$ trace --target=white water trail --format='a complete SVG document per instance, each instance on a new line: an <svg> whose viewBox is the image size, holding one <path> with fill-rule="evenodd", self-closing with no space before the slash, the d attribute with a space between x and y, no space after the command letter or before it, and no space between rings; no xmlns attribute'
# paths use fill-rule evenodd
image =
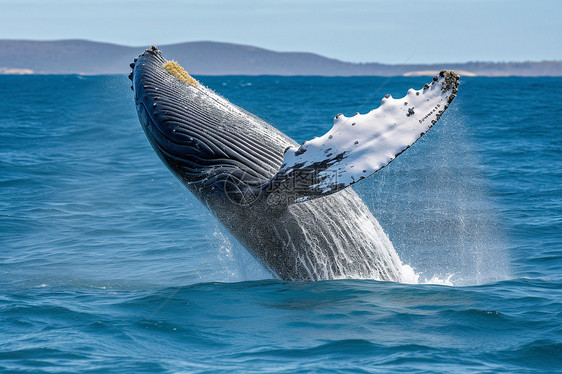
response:
<svg viewBox="0 0 562 374"><path fill-rule="evenodd" d="M216 264L213 268L215 281L230 282L248 281L257 280L268 279L272 277L271 273L260 264L237 242L218 221L213 225L212 240L211 248L215 248L216 252L213 256L216 260Z"/></svg>

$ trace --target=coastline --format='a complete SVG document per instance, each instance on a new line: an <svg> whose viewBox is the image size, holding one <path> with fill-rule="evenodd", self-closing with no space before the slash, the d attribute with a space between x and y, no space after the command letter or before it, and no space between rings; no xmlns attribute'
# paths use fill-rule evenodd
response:
<svg viewBox="0 0 562 374"><path fill-rule="evenodd" d="M301 52L279 52L245 45L215 42L187 42L183 43L157 46L173 59L180 62L191 74L216 76L237 75L257 76L264 75L289 76L430 76L441 70L453 70L466 77L477 76L495 77L506 76L533 77L546 76L562 76L562 60L551 61L503 62L476 62L454 63L447 62L426 64L386 64L374 62L348 62L311 53ZM148 46L135 47L81 40L38 41L22 40L0 40L0 74L69 74L92 75L129 74L129 63Z"/></svg>

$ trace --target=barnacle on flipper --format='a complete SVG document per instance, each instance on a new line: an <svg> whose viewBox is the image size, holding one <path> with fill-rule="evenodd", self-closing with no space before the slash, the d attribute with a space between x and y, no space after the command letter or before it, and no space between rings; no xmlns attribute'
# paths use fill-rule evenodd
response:
<svg viewBox="0 0 562 374"><path fill-rule="evenodd" d="M453 71L442 70L439 74L440 77L444 77L445 79L442 85L442 91L444 92L448 90L452 90L452 93L455 94L458 90L458 84L460 76ZM436 81L438 77L436 75L433 80Z"/></svg>
<svg viewBox="0 0 562 374"><path fill-rule="evenodd" d="M186 70L179 65L176 61L167 61L163 66L166 71L175 76L181 80L187 83L196 87L199 85L198 81L189 75Z"/></svg>

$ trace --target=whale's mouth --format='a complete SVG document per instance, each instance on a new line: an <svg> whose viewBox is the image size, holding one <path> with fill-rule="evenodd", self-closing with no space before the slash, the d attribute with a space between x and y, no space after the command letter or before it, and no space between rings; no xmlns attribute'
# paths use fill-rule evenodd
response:
<svg viewBox="0 0 562 374"><path fill-rule="evenodd" d="M163 146L168 142L174 143L167 145L166 150L173 151L173 144L178 146L191 144L193 140L178 131L178 126L171 119L175 116L180 117L185 115L184 110L188 110L185 103L181 103L181 92L187 90L190 85L197 86L198 82L175 62L164 59L159 50L153 46L138 57L131 65L133 70L129 76L132 82L131 87L135 94L135 102L140 121L149 139L157 145ZM183 113L174 113L174 109L178 111Z"/></svg>
<svg viewBox="0 0 562 374"><path fill-rule="evenodd" d="M185 81L178 79L179 72L175 75L168 71L165 66L171 67L168 60L164 59L157 47L150 47L130 65L133 70L129 76L132 82L132 87L135 97L135 103L140 123L150 143L160 158L172 171L183 179L189 174L198 175L197 170L204 166L201 162L197 165L190 163L190 155L195 156L205 151L206 147L199 144L195 138L187 136L178 131L179 126L173 122L173 118L183 116L183 114L173 112L173 107L179 110L184 106L180 103L174 102L177 92L181 92L186 87L177 87L181 84L186 85Z"/></svg>

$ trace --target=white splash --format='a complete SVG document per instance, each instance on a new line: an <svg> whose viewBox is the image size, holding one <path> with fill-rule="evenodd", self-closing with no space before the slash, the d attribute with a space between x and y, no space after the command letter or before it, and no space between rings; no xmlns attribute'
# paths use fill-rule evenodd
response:
<svg viewBox="0 0 562 374"><path fill-rule="evenodd" d="M440 285L455 286L451 280L454 274L449 274L444 278L434 275L430 278L425 278L421 279L421 273L416 273L414 269L409 265L403 264L401 269L403 278L401 283L412 284L435 284Z"/></svg>
<svg viewBox="0 0 562 374"><path fill-rule="evenodd" d="M335 194L289 206L288 212L296 222L301 233L294 231L292 234L297 236L299 249L293 248L293 254L299 262L309 273L309 278L314 280L337 279L364 279L401 281L400 260L391 242L375 218L361 200L356 198L353 190L349 188ZM278 233L283 236L282 241L292 243L292 239L288 237L288 233Z"/></svg>

